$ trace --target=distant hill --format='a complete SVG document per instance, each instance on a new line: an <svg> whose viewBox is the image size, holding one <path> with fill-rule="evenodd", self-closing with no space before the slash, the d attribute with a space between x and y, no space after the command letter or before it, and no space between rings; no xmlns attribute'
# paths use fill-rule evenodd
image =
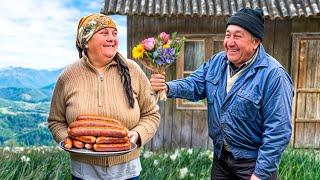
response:
<svg viewBox="0 0 320 180"><path fill-rule="evenodd" d="M63 69L51 70L40 70L17 67L9 67L7 68L0 68L0 146L7 145L7 146L18 145L49 145L53 143L52 137L47 127L47 119L53 90L58 77Z"/></svg>
<svg viewBox="0 0 320 180"><path fill-rule="evenodd" d="M39 70L27 68L17 67L8 67L4 68L0 68L0 88L6 88L10 87L21 88L30 88L35 89L44 87L52 84L55 83L60 73L62 72L63 68L55 70Z"/></svg>
<svg viewBox="0 0 320 180"><path fill-rule="evenodd" d="M10 87L8 88L0 88L0 98L16 101L33 102L46 101L50 101L50 96L51 98L52 91L46 90L42 92L41 89L23 88Z"/></svg>
<svg viewBox="0 0 320 180"><path fill-rule="evenodd" d="M44 145L48 145L52 144L53 140L47 127L47 119L49 110L50 102L39 102L35 103L29 102L8 100L0 98L0 146L7 145Z"/></svg>
<svg viewBox="0 0 320 180"><path fill-rule="evenodd" d="M16 67L9 67L5 68L0 68L0 98L15 101L33 102L37 102L50 101L55 84L57 79L59 75L63 69L53 70L39 70L26 68Z"/></svg>

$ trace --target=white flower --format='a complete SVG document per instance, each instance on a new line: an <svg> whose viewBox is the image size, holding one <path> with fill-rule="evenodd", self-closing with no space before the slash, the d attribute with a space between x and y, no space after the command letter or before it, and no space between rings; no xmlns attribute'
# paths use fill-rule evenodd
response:
<svg viewBox="0 0 320 180"><path fill-rule="evenodd" d="M13 153L19 153L24 151L24 148L22 147L13 147L12 150Z"/></svg>
<svg viewBox="0 0 320 180"><path fill-rule="evenodd" d="M208 155L209 159L212 160L213 160L213 153L212 153Z"/></svg>
<svg viewBox="0 0 320 180"><path fill-rule="evenodd" d="M145 154L144 152L143 157L147 159L147 158L151 157L153 153L150 151L145 151Z"/></svg>
<svg viewBox="0 0 320 180"><path fill-rule="evenodd" d="M153 166L157 166L159 163L159 161L158 160L154 160L153 164L155 165Z"/></svg>
<svg viewBox="0 0 320 180"><path fill-rule="evenodd" d="M190 149L187 150L187 153L190 155L192 155L193 151L194 150L190 148Z"/></svg>
<svg viewBox="0 0 320 180"><path fill-rule="evenodd" d="M5 152L6 152L10 151L10 147L6 146L3 150Z"/></svg>
<svg viewBox="0 0 320 180"><path fill-rule="evenodd" d="M177 156L176 152L175 154L170 155L170 159L173 161L175 161L177 157Z"/></svg>
<svg viewBox="0 0 320 180"><path fill-rule="evenodd" d="M165 160L168 156L168 155L166 152L163 156Z"/></svg>
<svg viewBox="0 0 320 180"><path fill-rule="evenodd" d="M178 155L180 153L179 149L176 149L174 154Z"/></svg>
<svg viewBox="0 0 320 180"><path fill-rule="evenodd" d="M29 162L30 160L30 158L24 155L21 157L21 161L25 162Z"/></svg>
<svg viewBox="0 0 320 180"><path fill-rule="evenodd" d="M182 179L186 176L188 172L188 168L186 167L181 169L180 168L179 174L179 178Z"/></svg>

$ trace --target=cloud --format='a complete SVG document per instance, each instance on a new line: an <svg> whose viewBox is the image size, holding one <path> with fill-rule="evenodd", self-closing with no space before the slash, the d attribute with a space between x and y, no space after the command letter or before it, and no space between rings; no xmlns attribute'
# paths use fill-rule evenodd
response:
<svg viewBox="0 0 320 180"><path fill-rule="evenodd" d="M79 57L75 47L76 29L78 20L83 16L89 13L93 13L100 12L102 5L102 1L78 0L57 0L53 1L31 0L18 1L20 2L8 1L2 2L0 8L0 23L1 21L0 36L1 40L0 47L0 67L13 66L18 66L34 68L38 69L57 68L63 67L73 62ZM123 16L116 16L122 23L118 24L120 39L120 51L126 53L126 18Z"/></svg>

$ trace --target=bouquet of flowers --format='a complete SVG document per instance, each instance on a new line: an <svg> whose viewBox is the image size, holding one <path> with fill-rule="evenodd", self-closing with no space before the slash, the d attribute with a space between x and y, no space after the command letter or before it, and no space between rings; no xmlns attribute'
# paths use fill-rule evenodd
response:
<svg viewBox="0 0 320 180"><path fill-rule="evenodd" d="M155 73L164 74L167 67L168 67L177 59L182 46L183 46L185 39L184 37L178 39L175 32L170 35L162 31L157 37L152 37L145 39L135 46L132 51L132 55L134 59L138 60L148 69ZM163 100L167 100L166 93L167 92L161 91L157 93L157 99Z"/></svg>

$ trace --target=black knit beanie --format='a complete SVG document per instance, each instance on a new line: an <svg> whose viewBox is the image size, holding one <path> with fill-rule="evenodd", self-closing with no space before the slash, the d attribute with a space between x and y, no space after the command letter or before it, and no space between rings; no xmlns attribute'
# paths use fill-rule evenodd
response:
<svg viewBox="0 0 320 180"><path fill-rule="evenodd" d="M255 9L247 8L243 8L231 16L228 21L226 27L229 25L236 25L240 26L250 32L252 35L256 37L262 41L264 36L264 24L263 13L261 9Z"/></svg>

